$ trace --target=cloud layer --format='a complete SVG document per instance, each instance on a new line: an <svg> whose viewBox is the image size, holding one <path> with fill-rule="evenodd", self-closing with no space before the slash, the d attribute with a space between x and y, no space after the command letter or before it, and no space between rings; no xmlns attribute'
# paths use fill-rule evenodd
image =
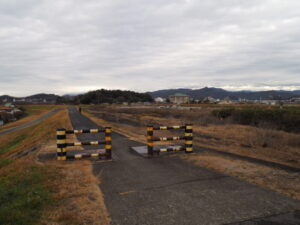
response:
<svg viewBox="0 0 300 225"><path fill-rule="evenodd" d="M59 94L81 92L99 88L116 88L143 91L180 87L197 88L205 86L223 87L227 89L254 89L258 90L275 89L300 89L300 16L299 12L300 1L294 0L241 1L237 0L125 0L104 1L92 0L58 0L54 1L38 0L0 0L0 94L9 94L19 96L40 92L50 92Z"/></svg>

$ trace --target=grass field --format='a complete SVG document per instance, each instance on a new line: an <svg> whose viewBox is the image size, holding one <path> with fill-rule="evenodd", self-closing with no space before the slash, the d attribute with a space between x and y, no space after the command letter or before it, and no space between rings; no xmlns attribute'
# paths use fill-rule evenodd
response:
<svg viewBox="0 0 300 225"><path fill-rule="evenodd" d="M64 224L108 224L109 218L103 202L103 198L98 186L99 181L92 173L91 165L89 161L72 162L62 162L54 160L43 162L37 160L39 154L50 153L56 153L55 133L56 129L63 127L70 129L71 127L67 110L64 109L40 123L32 127L1 136L0 137L0 218L0 224ZM90 198L94 199L92 202Z"/></svg>
<svg viewBox="0 0 300 225"><path fill-rule="evenodd" d="M20 125L21 125L36 119L39 117L56 108L61 108L65 106L55 105L23 105L21 107L24 112L24 116L20 119L16 121L5 124L4 125L0 127L0 131L3 130Z"/></svg>
<svg viewBox="0 0 300 225"><path fill-rule="evenodd" d="M234 123L231 121L218 118L211 113L216 108L204 106L198 109L187 110L185 109L162 109L147 107L138 108L134 107L113 107L89 106L83 108L83 112L94 120L98 124L112 126L114 130L123 134L134 140L141 142L146 143L146 128L147 124L163 125L179 125L192 122L194 131L194 145L200 148L208 148L264 160L300 168L300 134L269 128L250 125L243 125ZM272 189L288 195L296 199L300 199L300 184L299 174L280 170L243 161L217 154L211 153L188 155L183 158L196 164L220 171Z"/></svg>

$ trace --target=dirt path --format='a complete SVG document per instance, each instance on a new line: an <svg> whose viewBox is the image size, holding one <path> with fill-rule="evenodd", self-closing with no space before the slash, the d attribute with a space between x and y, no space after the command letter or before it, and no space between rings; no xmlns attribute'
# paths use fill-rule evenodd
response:
<svg viewBox="0 0 300 225"><path fill-rule="evenodd" d="M113 133L113 161L107 162L96 162L93 166L95 174L101 177L102 181L100 187L104 195L106 204L112 219L112 224L136 225L141 224L176 224L180 225L187 224L261 224L268 221L279 224L300 224L300 202L275 192L248 183L205 168L199 167L175 157L165 156L150 159L144 158L131 151L130 147L143 145L127 138L117 133ZM84 116L79 114L75 107L70 107L70 118L75 129L90 128L98 128L96 124ZM85 133L84 137L78 136L78 140L98 138L99 135Z"/></svg>
<svg viewBox="0 0 300 225"><path fill-rule="evenodd" d="M55 109L51 111L42 116L37 119L34 120L21 125L10 128L0 131L0 136L3 135L26 128L31 127L29 126L33 126L48 118L49 117L54 114L61 110L62 109Z"/></svg>

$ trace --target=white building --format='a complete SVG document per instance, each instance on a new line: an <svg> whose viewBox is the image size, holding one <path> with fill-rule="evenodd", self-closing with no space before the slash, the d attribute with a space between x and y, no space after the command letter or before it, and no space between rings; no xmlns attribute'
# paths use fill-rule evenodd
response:
<svg viewBox="0 0 300 225"><path fill-rule="evenodd" d="M158 97L154 99L155 103L163 103L167 100L166 99L159 97Z"/></svg>

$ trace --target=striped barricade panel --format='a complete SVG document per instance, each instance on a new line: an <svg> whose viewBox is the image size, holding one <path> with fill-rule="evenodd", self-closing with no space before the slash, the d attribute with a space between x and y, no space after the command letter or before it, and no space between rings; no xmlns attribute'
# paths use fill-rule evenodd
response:
<svg viewBox="0 0 300 225"><path fill-rule="evenodd" d="M185 137L155 137L154 136L153 141L166 141L181 140L185 140Z"/></svg>
<svg viewBox="0 0 300 225"><path fill-rule="evenodd" d="M183 147L169 147L167 148L162 148L154 150L154 152L166 152L181 151L185 151L185 148Z"/></svg>
<svg viewBox="0 0 300 225"><path fill-rule="evenodd" d="M179 151L183 151L183 150L187 153L191 153L193 150L193 142L192 144L193 138L193 128L191 124L187 124L183 126L158 126L148 125L147 128L147 143L148 155L153 155L154 152L158 154L160 152ZM174 141L177 140L184 140L184 147L176 148L162 148L158 150L154 150L154 146L153 142L162 141ZM175 130L177 129L183 129L184 131L184 136L172 137L154 137L154 133L153 135L154 130Z"/></svg>
<svg viewBox="0 0 300 225"><path fill-rule="evenodd" d="M80 130L68 130L67 129L66 134L76 134L91 133L98 133L105 132L105 129L82 129Z"/></svg>
<svg viewBox="0 0 300 225"><path fill-rule="evenodd" d="M185 129L185 126L154 126L153 129L156 130L168 130L181 129Z"/></svg>
<svg viewBox="0 0 300 225"><path fill-rule="evenodd" d="M92 141L88 142L78 142L70 143L66 143L67 146L78 146L93 145L102 145L106 143L105 141Z"/></svg>
<svg viewBox="0 0 300 225"><path fill-rule="evenodd" d="M106 156L107 159L111 159L112 151L112 140L111 135L112 131L111 127L106 127L102 129L91 129L71 130L67 130L63 128L57 129L56 133L57 137L57 159L60 160L75 159L91 157L99 157ZM105 153L80 154L76 154L73 156L67 156L67 147L76 146L84 146L86 145L105 145ZM105 140L103 141L95 141L81 142L77 142L67 143L66 140L66 135L69 134L73 134L94 133L101 133L102 131L105 135Z"/></svg>
<svg viewBox="0 0 300 225"><path fill-rule="evenodd" d="M105 153L96 153L86 154L82 153L84 154L76 154L68 156L67 155L67 159L77 159L92 158L98 158L103 157L108 155Z"/></svg>

